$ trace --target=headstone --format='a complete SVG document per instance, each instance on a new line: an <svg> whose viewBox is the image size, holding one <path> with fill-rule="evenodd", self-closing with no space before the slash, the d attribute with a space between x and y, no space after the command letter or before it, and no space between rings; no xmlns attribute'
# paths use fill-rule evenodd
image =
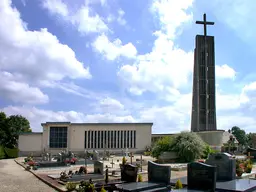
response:
<svg viewBox="0 0 256 192"><path fill-rule="evenodd" d="M210 191L214 192L216 187L216 174L217 168L214 166L209 165L202 163L196 162L192 162L187 165L188 169L187 170L187 184L189 189L204 190Z"/></svg>
<svg viewBox="0 0 256 192"><path fill-rule="evenodd" d="M92 160L99 161L99 155L98 151L94 150L93 153L93 155Z"/></svg>
<svg viewBox="0 0 256 192"><path fill-rule="evenodd" d="M128 164L122 165L122 164L120 165L121 169L121 181L131 182L135 182L137 181L138 167L134 165Z"/></svg>
<svg viewBox="0 0 256 192"><path fill-rule="evenodd" d="M171 172L171 168L170 166L158 164L151 161L148 161L148 180L149 182L160 183L164 183L168 185L170 184Z"/></svg>
<svg viewBox="0 0 256 192"><path fill-rule="evenodd" d="M98 161L94 161L94 173L98 174L102 174L103 175L104 174L103 170L104 166L102 162Z"/></svg>
<svg viewBox="0 0 256 192"><path fill-rule="evenodd" d="M227 181L236 179L236 161L230 154L226 153L217 153L209 156L205 163L211 165L216 166L217 168L217 181Z"/></svg>

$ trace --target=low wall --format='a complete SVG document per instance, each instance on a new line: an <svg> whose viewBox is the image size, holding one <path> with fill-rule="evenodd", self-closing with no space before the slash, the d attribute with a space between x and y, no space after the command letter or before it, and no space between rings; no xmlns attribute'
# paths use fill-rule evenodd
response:
<svg viewBox="0 0 256 192"><path fill-rule="evenodd" d="M196 132L202 139L205 142L209 145L214 149L220 151L221 149L222 144L223 146L223 133L226 131L222 130L218 130L214 131L208 131Z"/></svg>

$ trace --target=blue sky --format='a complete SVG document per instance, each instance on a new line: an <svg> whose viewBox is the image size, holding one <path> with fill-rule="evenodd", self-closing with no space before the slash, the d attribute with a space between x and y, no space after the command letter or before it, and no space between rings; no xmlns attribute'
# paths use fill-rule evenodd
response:
<svg viewBox="0 0 256 192"><path fill-rule="evenodd" d="M208 34L215 36L215 52L217 87L217 118L218 128L227 130L233 126L239 126L249 132L254 132L256 99L255 45L256 41L254 34L256 27L249 23L256 23L255 10L256 6L253 0L222 0L207 1L201 0L144 0L136 1L120 0L12 0L0 0L0 109L8 114L20 114L28 118L34 131L41 131L40 123L48 121L93 122L154 122L153 133L173 133L190 129L191 100L194 39L196 34L203 34L203 27L194 24L196 20L201 20L203 13L207 12L207 19L215 22L215 26L208 27Z"/></svg>

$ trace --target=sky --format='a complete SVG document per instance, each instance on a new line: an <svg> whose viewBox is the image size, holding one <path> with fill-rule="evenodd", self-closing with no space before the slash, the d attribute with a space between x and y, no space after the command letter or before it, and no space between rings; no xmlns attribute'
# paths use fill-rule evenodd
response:
<svg viewBox="0 0 256 192"><path fill-rule="evenodd" d="M250 25L256 22L256 5L254 0L214 0L210 1L200 0L141 0L137 1L124 0L0 0L0 111L4 111L7 115L20 114L29 120L33 131L42 131L41 123L48 121L65 121L85 123L110 122L154 122L152 133L176 133L190 129L192 94L192 83L195 36L203 33L203 26L194 24L196 20L202 20L203 13L207 13L207 20L216 22L214 26L208 26L208 35L215 35L216 92L217 128L227 130L234 126L238 126L248 132L255 132L254 127L256 123L256 58L255 39L256 25Z"/></svg>

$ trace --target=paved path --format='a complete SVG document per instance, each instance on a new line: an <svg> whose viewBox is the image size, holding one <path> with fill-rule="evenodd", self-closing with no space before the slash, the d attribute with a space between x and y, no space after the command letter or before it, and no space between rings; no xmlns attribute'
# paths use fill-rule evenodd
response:
<svg viewBox="0 0 256 192"><path fill-rule="evenodd" d="M5 160L0 160L0 192L55 192L55 190L50 187L39 180L32 174L31 173L24 170L24 168L17 164L15 163L13 159L3 159Z"/></svg>

